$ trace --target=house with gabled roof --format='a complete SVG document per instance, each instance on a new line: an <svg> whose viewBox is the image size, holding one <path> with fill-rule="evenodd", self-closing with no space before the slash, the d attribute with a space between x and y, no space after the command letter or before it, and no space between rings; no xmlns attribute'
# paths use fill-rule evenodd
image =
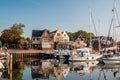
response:
<svg viewBox="0 0 120 80"><path fill-rule="evenodd" d="M50 33L50 37L53 39L54 43L54 49L58 50L59 49L69 49L70 48L69 37L65 31L63 32L59 29L56 30Z"/></svg>
<svg viewBox="0 0 120 80"><path fill-rule="evenodd" d="M50 33L50 37L52 38L54 42L62 42L64 39L64 37L61 31L59 30L61 29L58 29Z"/></svg>
<svg viewBox="0 0 120 80"><path fill-rule="evenodd" d="M58 30L53 31L50 33L50 37L53 39L54 43L54 49L58 49L62 46L60 44L60 46L58 45L64 41L64 37L60 29L56 29Z"/></svg>
<svg viewBox="0 0 120 80"><path fill-rule="evenodd" d="M87 45L85 42L84 38L80 35L79 37L78 35L78 37L74 39L74 41L72 45L72 47L76 48L76 49Z"/></svg>
<svg viewBox="0 0 120 80"><path fill-rule="evenodd" d="M32 30L31 44L32 48L44 50L48 50L51 49L49 50L53 49L53 46L54 44L51 38L50 37L50 31L46 29L42 30Z"/></svg>

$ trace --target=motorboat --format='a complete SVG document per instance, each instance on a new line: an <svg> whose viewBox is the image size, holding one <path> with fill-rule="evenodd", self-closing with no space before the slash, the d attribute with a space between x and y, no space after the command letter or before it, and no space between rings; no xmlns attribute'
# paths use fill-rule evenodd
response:
<svg viewBox="0 0 120 80"><path fill-rule="evenodd" d="M74 54L71 55L69 59L69 61L91 61L96 60L102 57L104 55L96 53L91 53L91 50L88 48L80 48L82 49L78 49L80 50Z"/></svg>

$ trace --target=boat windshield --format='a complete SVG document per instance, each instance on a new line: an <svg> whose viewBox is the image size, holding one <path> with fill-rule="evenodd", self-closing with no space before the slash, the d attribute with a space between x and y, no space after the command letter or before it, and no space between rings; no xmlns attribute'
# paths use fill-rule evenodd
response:
<svg viewBox="0 0 120 80"><path fill-rule="evenodd" d="M88 54L88 51L79 51L79 55L82 56L84 56Z"/></svg>

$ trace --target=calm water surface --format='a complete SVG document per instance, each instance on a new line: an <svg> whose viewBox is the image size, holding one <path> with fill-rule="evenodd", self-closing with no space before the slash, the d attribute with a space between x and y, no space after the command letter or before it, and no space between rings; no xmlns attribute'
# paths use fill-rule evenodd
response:
<svg viewBox="0 0 120 80"><path fill-rule="evenodd" d="M6 68L1 70L0 71L0 80L120 80L120 64L103 64L96 61L92 62L69 62L65 60L49 59L31 58L14 58L14 57L5 63L4 64ZM10 62L10 64L6 63L9 62Z"/></svg>

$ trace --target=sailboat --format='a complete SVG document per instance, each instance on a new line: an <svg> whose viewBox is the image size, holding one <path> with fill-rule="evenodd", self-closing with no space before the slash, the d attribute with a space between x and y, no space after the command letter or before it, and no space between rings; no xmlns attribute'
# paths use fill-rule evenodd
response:
<svg viewBox="0 0 120 80"><path fill-rule="evenodd" d="M117 13L116 4L116 0L114 0L114 8L112 9L113 15L110 26L108 34L108 38L110 35L110 33L112 26L113 28L114 33L113 31L114 34L113 35L115 41L113 47L109 48L106 48L103 55L105 55L100 59L99 60L104 62L106 64L113 64L120 63L120 56L118 51L117 50L117 44L116 40L117 42L116 37L116 30L115 29L119 27L120 25ZM118 27L116 23L119 22L118 23ZM107 44L108 39L106 42ZM117 21L118 22L116 22L116 21Z"/></svg>
<svg viewBox="0 0 120 80"><path fill-rule="evenodd" d="M99 53L92 53L92 46L91 41L92 43L91 38L91 32L90 35L90 48L86 47L83 47L78 50L78 52L77 52L71 56L69 57L69 61L91 61L96 60L102 57L103 55ZM91 23L93 20L92 14L90 9L90 19L89 17L90 21L90 25L91 27ZM95 30L97 36L96 28L95 28L95 24L93 24L95 29Z"/></svg>

